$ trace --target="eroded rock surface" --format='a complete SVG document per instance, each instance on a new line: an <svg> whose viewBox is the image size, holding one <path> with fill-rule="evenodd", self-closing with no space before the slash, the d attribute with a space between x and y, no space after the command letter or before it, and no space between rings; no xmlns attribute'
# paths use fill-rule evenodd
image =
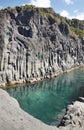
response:
<svg viewBox="0 0 84 130"><path fill-rule="evenodd" d="M61 125L62 126L68 127L66 126L71 127L73 128L71 129L79 130L83 129L82 130L84 129L84 103L82 102L77 101L73 104L68 106L67 109L66 113L62 120Z"/></svg>
<svg viewBox="0 0 84 130"><path fill-rule="evenodd" d="M33 81L38 79L45 78L58 73L69 70L70 69L79 66L84 65L84 40L82 36L81 37L82 34L79 36L75 34L72 30L69 29L77 27L83 31L84 27L82 23L79 24L76 20L70 21L58 15L50 8L46 9L40 8L36 8L32 6L24 6L22 7L18 7L11 9L12 8L5 9L0 11L0 84L13 83L15 82L19 83Z"/></svg>

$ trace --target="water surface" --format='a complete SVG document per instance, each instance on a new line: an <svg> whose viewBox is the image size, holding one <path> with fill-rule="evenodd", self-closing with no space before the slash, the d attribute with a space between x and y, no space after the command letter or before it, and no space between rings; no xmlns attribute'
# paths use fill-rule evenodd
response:
<svg viewBox="0 0 84 130"><path fill-rule="evenodd" d="M84 70L82 69L71 72L67 74L61 75L55 78L48 80L47 80L34 84L22 87L21 85L21 87L9 88L7 90L9 94L17 99L22 109L29 113L35 117L48 124L50 124L58 120L60 115L63 113L66 108L67 105L76 100L80 96L84 96Z"/></svg>

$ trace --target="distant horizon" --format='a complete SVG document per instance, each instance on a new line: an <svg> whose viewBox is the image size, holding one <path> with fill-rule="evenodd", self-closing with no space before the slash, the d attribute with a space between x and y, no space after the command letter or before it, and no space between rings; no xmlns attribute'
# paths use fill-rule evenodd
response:
<svg viewBox="0 0 84 130"><path fill-rule="evenodd" d="M2 1L0 1L0 9L4 9L9 7L13 8L17 6L32 5L34 5L36 7L41 7L45 8L49 7L53 9L57 14L61 14L60 15L69 19L75 19L84 20L84 9L83 4L84 6L84 0L78 1L80 0L56 0L58 1L54 0L53 1L53 3L51 0L47 0L43 2L43 0L15 0L17 1L7 0L6 1L4 0Z"/></svg>

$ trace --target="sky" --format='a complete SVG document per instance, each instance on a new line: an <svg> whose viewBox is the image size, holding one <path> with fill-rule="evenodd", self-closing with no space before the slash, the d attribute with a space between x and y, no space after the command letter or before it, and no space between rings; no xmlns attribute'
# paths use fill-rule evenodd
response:
<svg viewBox="0 0 84 130"><path fill-rule="evenodd" d="M56 13L58 13L62 16L72 19L72 18L76 18L82 20L84 20L84 0L0 0L0 6L1 10L3 8L9 7L8 6L12 7L19 6L27 4L31 4L36 6L39 7L46 7L44 8L48 7L52 7Z"/></svg>

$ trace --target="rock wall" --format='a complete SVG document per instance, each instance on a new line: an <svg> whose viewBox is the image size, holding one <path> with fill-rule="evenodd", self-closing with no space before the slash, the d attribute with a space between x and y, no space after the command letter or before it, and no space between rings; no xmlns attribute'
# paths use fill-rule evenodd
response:
<svg viewBox="0 0 84 130"><path fill-rule="evenodd" d="M23 9L23 7L17 7L15 8L10 10L6 9L0 11L0 83L4 85L7 83L15 83L13 82L19 83L32 81L37 80L43 78L50 77L50 76L70 69L79 66L84 65L84 42L83 38L79 38L72 35L68 27L68 22L67 24L60 21L56 18L55 19L50 16L43 16L40 12L38 8L33 7L32 9L28 8L29 9ZM52 9L44 9L44 14L45 12L46 11L50 11L52 14Z"/></svg>

